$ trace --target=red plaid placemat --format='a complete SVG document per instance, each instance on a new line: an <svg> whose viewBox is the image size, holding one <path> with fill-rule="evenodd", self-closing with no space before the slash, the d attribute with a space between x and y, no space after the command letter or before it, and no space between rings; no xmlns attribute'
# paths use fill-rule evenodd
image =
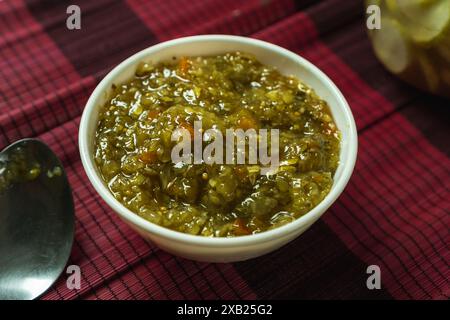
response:
<svg viewBox="0 0 450 320"><path fill-rule="evenodd" d="M69 264L80 265L82 272L81 290L68 290L64 276L44 295L42 299L249 299L344 298L445 299L449 297L448 236L450 201L449 101L424 94L402 83L384 71L373 55L364 30L364 9L361 1L255 0L246 1L198 0L58 1L0 0L0 149L22 137L38 137L50 145L62 160L72 185L77 219L75 241ZM249 261L230 264L210 264L193 262L170 255L149 244L120 221L93 190L85 175L79 158L77 142L78 126L84 104L97 83L116 64L133 53L158 42L182 36L207 33L237 34L254 37L278 44L302 55L328 74L345 95L354 113L360 136L359 158L354 174L345 192L324 217L299 238L274 253ZM66 8L71 4L79 5L82 13L81 30L68 31L66 27ZM381 266L382 290L368 290L366 268L372 264Z"/></svg>

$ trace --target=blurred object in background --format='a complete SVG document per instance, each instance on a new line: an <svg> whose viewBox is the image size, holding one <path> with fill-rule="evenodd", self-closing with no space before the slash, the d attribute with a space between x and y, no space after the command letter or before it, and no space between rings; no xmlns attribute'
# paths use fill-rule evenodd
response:
<svg viewBox="0 0 450 320"><path fill-rule="evenodd" d="M381 13L381 29L368 30L375 53L378 58L388 70L414 86L432 93L450 97L450 0L366 0L367 5L378 5Z"/></svg>

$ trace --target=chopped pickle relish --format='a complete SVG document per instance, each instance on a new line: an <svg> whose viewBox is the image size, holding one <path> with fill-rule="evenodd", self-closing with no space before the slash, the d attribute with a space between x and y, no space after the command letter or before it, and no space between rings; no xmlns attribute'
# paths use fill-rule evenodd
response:
<svg viewBox="0 0 450 320"><path fill-rule="evenodd" d="M133 78L126 83L115 85L110 98L101 109L95 136L95 161L101 175L116 199L138 215L154 223L178 231L196 235L222 237L239 236L257 233L286 224L305 214L321 202L331 189L339 160L340 136L326 102L318 97L313 90L296 78L280 74L275 68L264 65L247 53L233 52L220 55L203 57L184 57L160 64L140 63ZM202 121L203 129L213 128L225 133L225 129L279 129L279 167L275 174L261 176L259 164L175 164L171 159L171 151L176 143L171 138L173 131L182 128L193 133L194 121Z"/></svg>

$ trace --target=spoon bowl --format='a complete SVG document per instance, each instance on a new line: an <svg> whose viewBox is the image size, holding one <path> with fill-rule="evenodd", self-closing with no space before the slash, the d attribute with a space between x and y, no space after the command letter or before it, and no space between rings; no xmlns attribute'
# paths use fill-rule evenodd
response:
<svg viewBox="0 0 450 320"><path fill-rule="evenodd" d="M0 299L28 300L38 297L48 289L56 280L64 269L70 254L74 235L74 208L71 189L61 163L57 157L48 146L36 139L25 139L12 144L0 153Z"/></svg>

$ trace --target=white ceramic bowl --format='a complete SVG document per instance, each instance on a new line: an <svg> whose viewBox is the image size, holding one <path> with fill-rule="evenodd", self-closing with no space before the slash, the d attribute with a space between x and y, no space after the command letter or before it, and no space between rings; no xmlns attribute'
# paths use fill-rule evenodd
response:
<svg viewBox="0 0 450 320"><path fill-rule="evenodd" d="M357 152L357 132L351 111L345 99L339 90L327 76L311 63L290 51L269 43L249 38L224 35L204 35L177 39L161 43L138 52L118 65L102 80L91 95L83 112L79 130L79 144L82 162L88 177L96 190L111 208L131 227L162 249L177 255L194 260L213 262L227 262L244 260L260 256L277 249L297 237L312 225L324 213L343 191L353 171ZM241 51L254 54L262 63L274 66L283 74L296 76L316 90L317 94L328 102L335 121L342 134L340 161L331 191L321 203L308 213L295 221L281 227L258 234L231 238L214 238L190 235L171 230L149 222L129 210L114 198L99 175L93 158L94 150L94 138L99 110L110 94L112 84L118 84L131 78L139 62L144 61L156 63L163 60L169 60L173 57L222 54L229 51Z"/></svg>

